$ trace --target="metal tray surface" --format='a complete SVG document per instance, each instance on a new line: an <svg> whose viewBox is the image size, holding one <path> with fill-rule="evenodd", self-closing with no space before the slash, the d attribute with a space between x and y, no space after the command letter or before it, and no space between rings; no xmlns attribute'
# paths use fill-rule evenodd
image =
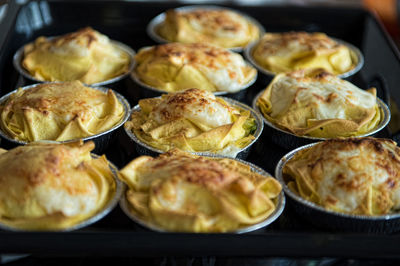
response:
<svg viewBox="0 0 400 266"><path fill-rule="evenodd" d="M400 258L400 234L340 232L333 230L317 228L298 216L290 204L286 204L285 210L278 219L265 228L247 234L182 234L153 232L133 222L117 207L101 220L83 229L66 233L25 233L0 231L0 253L29 253L39 255L48 254L66 256L131 256L145 258L166 256L193 257L206 256L229 257L326 257L373 259L379 258L386 259ZM112 38L137 50L141 47L155 45L154 41L146 34L146 27L151 19L168 9L182 6L182 3L166 1L162 2L102 1L53 1L31 1L19 6L18 1L9 1L6 16L0 26L0 96L25 85L23 77L13 68L12 59L18 48L40 36L57 36L89 25ZM349 43L359 48L364 57L364 65L360 71L350 77L350 81L362 88L373 86L377 88L379 98L388 103L390 98L400 107L400 56L395 46L382 27L370 13L362 9L318 6L259 5L247 6L230 2L229 7L247 14L255 19L270 32L291 31L320 31ZM274 144L264 133L253 146L246 160L272 174L278 162L288 151ZM122 167L138 155L123 132L109 145L105 153L108 159L118 167ZM256 94L268 85L260 76L255 83L247 89L243 102L250 106ZM130 78L124 78L117 91L126 96L125 91L135 86ZM400 139L394 132L390 132L387 127L377 135L384 137ZM130 97L130 105L134 107L139 99Z"/></svg>

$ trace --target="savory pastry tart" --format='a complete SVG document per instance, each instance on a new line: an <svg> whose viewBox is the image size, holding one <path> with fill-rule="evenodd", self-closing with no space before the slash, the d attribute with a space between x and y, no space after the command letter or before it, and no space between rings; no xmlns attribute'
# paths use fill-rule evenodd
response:
<svg viewBox="0 0 400 266"><path fill-rule="evenodd" d="M43 81L68 81L79 80L86 84L92 84L106 81L128 72L131 61L131 56L123 49L110 40L107 36L103 35L89 27L58 37L53 38L39 37L34 42L29 44L24 47L24 55L21 64L35 79Z"/></svg>
<svg viewBox="0 0 400 266"><path fill-rule="evenodd" d="M256 40L260 37L260 28L251 20L235 11L223 8L200 8L173 9L166 11L165 18L162 22L156 29L156 33L166 40L171 42L190 43L206 43L215 45L220 47L229 48L245 47L250 42Z"/></svg>
<svg viewBox="0 0 400 266"><path fill-rule="evenodd" d="M182 92L167 94L163 95L159 98L152 98L144 99L139 101L140 111L132 111L131 120L125 123L125 129L134 133L138 140L152 147L161 151L167 151L172 148L176 147L189 152L206 152L222 154L233 157L246 146L250 145L255 138L253 134L256 130L257 126L255 119L248 110L244 110L228 103L221 98L218 98L209 92L197 89L189 89Z"/></svg>
<svg viewBox="0 0 400 266"><path fill-rule="evenodd" d="M278 197L281 192L281 184L271 177L256 173L247 165L236 160L225 158L196 156L174 149L156 158L145 156L137 157L120 171L120 177L129 186L125 196L129 204L129 212L133 212L141 220L167 231L194 232L221 232L234 231L243 227L262 222L266 219L275 211Z"/></svg>
<svg viewBox="0 0 400 266"><path fill-rule="evenodd" d="M258 65L268 71L276 74L284 72L288 72L301 69L316 68L322 68L335 75L339 75L349 71L355 67L358 63L353 51L347 46L337 42L323 33L289 32L283 33L268 33L264 35L251 51L251 56Z"/></svg>
<svg viewBox="0 0 400 266"><path fill-rule="evenodd" d="M325 141L299 151L283 166L283 177L291 190L303 198L332 211L358 215L381 215L393 213L400 209L400 148L390 139L377 139L368 137L364 138L334 139Z"/></svg>
<svg viewBox="0 0 400 266"><path fill-rule="evenodd" d="M189 44L171 43L169 44L159 45L147 48L141 49L135 57L136 62L136 66L133 73L139 80L150 86L162 91L171 92L178 91L194 87L213 92L219 91L230 92L236 92L250 85L251 81L256 79L257 71L243 60L242 56L236 53L217 47L205 44Z"/></svg>
<svg viewBox="0 0 400 266"><path fill-rule="evenodd" d="M12 228L24 230L63 230L75 226L102 211L116 192L116 181L105 156L95 158L91 157L90 152L94 147L94 142L77 142L67 144L33 143L18 147L0 154L0 206L0 223Z"/></svg>
<svg viewBox="0 0 400 266"><path fill-rule="evenodd" d="M366 91L362 90L350 83L324 71L318 70L300 70L294 72L277 75L261 95L256 103L265 118L274 125L298 136L309 136L323 138L345 137L362 135L375 129L383 118L382 110L378 107L375 87Z"/></svg>
<svg viewBox="0 0 400 266"><path fill-rule="evenodd" d="M99 89L90 88L83 85L78 80L73 82L57 83L47 83L35 85L26 89L21 88L9 96L0 106L0 122L1 130L15 140L27 142L42 140L47 140L64 141L91 136L108 130L121 123L125 114L124 108L112 90L105 92Z"/></svg>

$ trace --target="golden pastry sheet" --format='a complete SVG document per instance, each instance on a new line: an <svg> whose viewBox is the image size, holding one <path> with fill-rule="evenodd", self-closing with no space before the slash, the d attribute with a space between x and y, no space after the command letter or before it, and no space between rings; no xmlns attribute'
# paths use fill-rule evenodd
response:
<svg viewBox="0 0 400 266"><path fill-rule="evenodd" d="M91 158L90 152L94 147L94 142L84 143L78 142L66 144L33 143L18 147L0 154L0 170L1 174L0 181L0 223L19 229L30 230L55 230L67 228L87 219L100 211L115 193L116 185L106 157Z"/></svg>
<svg viewBox="0 0 400 266"><path fill-rule="evenodd" d="M335 41L323 33L289 32L283 33L268 33L263 36L253 50L252 55L256 62L265 69L275 74L302 69L322 68L335 75L342 74L349 71L354 68L356 64L353 53L348 47Z"/></svg>
<svg viewBox="0 0 400 266"><path fill-rule="evenodd" d="M325 141L300 151L291 159L287 162L283 169L284 178L287 182L290 189L305 199L320 205L328 210L359 215L383 215L397 212L400 207L400 179L399 175L400 169L400 149L393 140L369 138L351 138L349 139L334 139Z"/></svg>
<svg viewBox="0 0 400 266"><path fill-rule="evenodd" d="M277 75L262 94L257 103L264 117L279 127L299 136L305 135L309 136L325 138L357 136L371 131L377 127L383 118L382 110L378 106L376 99L376 91L374 88L367 91L362 90L349 82L340 79L322 70L303 70Z"/></svg>
<svg viewBox="0 0 400 266"><path fill-rule="evenodd" d="M156 158L142 156L135 159L121 170L121 178L128 186L126 197L130 204L132 210L142 219L169 231L192 232L220 232L233 231L242 227L257 223L266 219L276 209L276 200L281 191L281 185L274 178L264 176L252 171L249 166L232 159L203 157L193 155L174 149Z"/></svg>
<svg viewBox="0 0 400 266"><path fill-rule="evenodd" d="M55 83L48 83L40 84L25 90L20 89L9 97L0 107L0 125L2 130L13 139L28 142L42 140L48 140L63 141L86 137L94 135L110 129L121 121L124 115L124 109L114 93L109 89L107 93L88 87L84 86L78 81L73 82Z"/></svg>
<svg viewBox="0 0 400 266"><path fill-rule="evenodd" d="M198 9L181 11L172 9L167 11L165 19L162 24L158 26L157 31L160 36L172 42L191 43L207 43L226 48L244 47L250 42L258 39L260 35L259 28L246 18L236 12L225 9L202 9Z"/></svg>
<svg viewBox="0 0 400 266"><path fill-rule="evenodd" d="M189 89L182 92L161 95L161 98L152 98L140 100L139 103L141 110L132 113L130 121L126 122L125 127L133 132L139 140L159 150L166 151L173 147L192 152L205 152L220 153L231 156L249 144L255 138L252 134L256 128L255 118L251 117L250 112L230 105L220 98L216 97L212 93L197 89Z"/></svg>
<svg viewBox="0 0 400 266"><path fill-rule="evenodd" d="M79 80L86 84L92 84L111 79L127 72L131 62L130 55L117 46L112 44L107 36L103 35L89 27L78 30L78 31L50 39L43 37L39 37L32 43L25 46L24 51L24 56L21 64L34 78L45 81L68 81Z"/></svg>

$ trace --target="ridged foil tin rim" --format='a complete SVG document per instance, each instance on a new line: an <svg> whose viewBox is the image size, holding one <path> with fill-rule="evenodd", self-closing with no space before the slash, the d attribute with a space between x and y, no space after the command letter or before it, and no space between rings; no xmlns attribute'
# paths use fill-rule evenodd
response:
<svg viewBox="0 0 400 266"><path fill-rule="evenodd" d="M124 111L124 115L120 122L111 128L107 130L91 136L69 140L61 141L53 141L59 143L64 143L73 142L81 139L84 141L92 140L112 132L113 131L124 125L125 122L129 119L130 115L130 105L128 101L120 94L114 90L109 88L101 87L97 87L86 85L85 86L101 91L105 93L109 90L113 91L113 92L123 107ZM7 135L0 126L0 136L5 139L13 143L20 145L24 145L28 143L27 141L23 141L14 139ZM0 98L0 105L2 105L10 96L18 91L18 89L10 92L4 95ZM36 86L40 85L45 83L39 83L31 85L22 87L23 90L27 90ZM52 82L51 84L58 84L63 82ZM50 84L50 82L46 83ZM42 140L45 141L47 140Z"/></svg>
<svg viewBox="0 0 400 266"><path fill-rule="evenodd" d="M145 83L141 80L139 76L136 72L136 66L137 64L135 60L132 68L131 77L139 86L157 93L163 94L170 93L167 91L165 91L151 86ZM254 84L257 79L258 75L258 74L257 70L254 76L248 83L243 85L239 90L230 92L231 91L218 91L212 92L214 95L219 96L229 94L233 94L238 93L248 88L252 85ZM253 68L253 66L248 62L244 59L243 59L246 65ZM140 49L150 49L154 46L147 46L142 48Z"/></svg>
<svg viewBox="0 0 400 266"><path fill-rule="evenodd" d="M355 46L349 43L342 40L331 37L328 37L335 41L348 47L351 51L352 60L355 60L357 63L354 68L348 71L338 75L336 76L340 78L344 79L349 77L355 74L363 67L364 63L364 58L360 50ZM256 69L265 75L271 77L275 77L276 73L270 71L261 66L254 58L253 55L253 51L255 47L259 44L260 40L259 40L252 42L244 48L244 49L243 53L245 57Z"/></svg>
<svg viewBox="0 0 400 266"><path fill-rule="evenodd" d="M230 8L214 5L189 5L185 6L174 8L174 10L179 11L190 11L198 9L219 10L226 10L234 12L245 18L247 20L252 24L256 26L259 30L259 38L263 36L265 32L265 28L254 18L238 10ZM155 42L163 44L164 43L169 43L172 42L162 37L157 33L157 29L161 23L165 20L166 14L167 13L163 12L158 15L151 20L146 27L146 31L150 38L154 40ZM244 47L234 47L230 48L225 48L237 52L243 51Z"/></svg>
<svg viewBox="0 0 400 266"><path fill-rule="evenodd" d="M290 197L290 198L306 207L319 211L326 214L335 216L347 219L353 219L369 221L382 221L382 222L393 219L400 219L400 213L396 214L391 214L375 216L361 215L343 213L325 209L321 206L307 200L296 194L292 191L290 189L287 185L283 177L283 169L288 161L290 161L298 152L312 147L322 142L318 142L314 143L305 145L293 150L282 157L278 163L275 169L275 176L282 186L284 193Z"/></svg>
<svg viewBox="0 0 400 266"><path fill-rule="evenodd" d="M257 104L258 99L259 99L264 92L266 90L263 90L257 94L252 103L252 105L253 109L257 111L261 116L265 124L270 127L276 130L281 132L292 136L298 138L308 139L314 141L320 141L325 140L331 138L327 138L308 136L299 136L292 133L281 128L280 128L264 117L264 116ZM376 99L378 106L383 113L384 118L380 121L379 125L373 130L364 134L356 136L353 137L355 138L364 137L376 134L377 133L383 129L389 122L391 118L391 114L389 109L387 105L380 99L377 96Z"/></svg>
<svg viewBox="0 0 400 266"><path fill-rule="evenodd" d="M261 115L250 107L238 101L228 98L224 97L220 97L225 101L234 106L246 110L250 111L251 115L255 120L257 125L257 128L253 135L254 137L250 144L240 150L237 154L251 147L257 140L260 136L262 132L264 127L263 122ZM164 153L165 151L157 149L139 140L133 132L129 130L124 126L124 129L126 133L136 144L141 146L146 149L159 154ZM213 156L216 154L209 152L189 152L192 154L203 156ZM137 106L133 107L131 113L140 111L140 105L135 105ZM160 98L159 96L154 98Z"/></svg>
<svg viewBox="0 0 400 266"><path fill-rule="evenodd" d="M88 226L100 220L113 210L121 198L124 190L124 184L119 180L118 175L118 168L112 163L108 160L109 167L113 174L113 179L115 183L115 189L114 194L104 206L97 212L92 216L72 226L67 228L55 229L34 230L25 229L21 229L4 224L0 222L0 229L9 231L18 232L41 232L39 231L48 232L67 232L77 230ZM96 159L102 156L91 153L92 158Z"/></svg>
<svg viewBox="0 0 400 266"><path fill-rule="evenodd" d="M232 233L239 234L251 232L263 228L267 226L273 222L280 216L284 209L286 201L285 196L282 189L277 199L276 206L275 210L265 220L255 224L247 226L242 227L236 230L222 233ZM175 231L170 231L166 230L155 224L150 222L143 219L138 215L134 212L130 210L131 208L129 203L126 197L126 192L130 189L126 186L126 188L122 195L121 199L119 204L124 213L132 220L142 226L151 230L159 232L168 232L172 233ZM266 177L272 177L269 173L265 171L261 168L249 162L239 159L235 159L225 156L213 155L215 156L206 156L204 157L219 158L226 158L230 159L235 160L251 167L251 170L262 175Z"/></svg>
<svg viewBox="0 0 400 266"><path fill-rule="evenodd" d="M120 42L114 40L110 40L111 44L119 48L128 54L130 59L130 63L127 71L126 72L115 77L107 80L91 84L85 84L85 85L97 87L95 86L102 86L114 83L119 81L128 76L132 72L134 65L134 61L135 51L127 45ZM51 81L46 81L38 79L34 77L22 66L22 62L24 54L24 49L25 45L17 50L13 57L13 64L16 70L23 76L27 79L40 83L51 83ZM49 37L46 39L52 39L56 37Z"/></svg>

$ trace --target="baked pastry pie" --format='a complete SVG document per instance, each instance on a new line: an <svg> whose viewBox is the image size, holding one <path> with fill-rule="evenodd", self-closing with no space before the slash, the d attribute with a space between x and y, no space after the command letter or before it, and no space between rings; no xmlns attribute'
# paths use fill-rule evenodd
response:
<svg viewBox="0 0 400 266"><path fill-rule="evenodd" d="M94 148L94 142L78 142L66 144L42 143L32 143L9 150L0 154L0 170L1 174L0 181L0 223L11 228L23 230L65 230L78 224L103 211L105 207L114 196L116 192L116 181L105 156L95 158L91 157L90 151Z"/></svg>
<svg viewBox="0 0 400 266"><path fill-rule="evenodd" d="M318 70L301 70L289 73L277 75L261 95L256 103L265 118L274 125L297 136L309 136L323 138L345 137L362 135L372 131L377 128L383 118L382 110L378 107L375 87L366 91L362 90L350 83L326 72Z"/></svg>
<svg viewBox="0 0 400 266"><path fill-rule="evenodd" d="M57 83L45 83L32 86L25 89L21 88L9 96L0 106L0 125L3 132L15 140L27 142L42 140L47 140L64 141L91 136L108 130L122 123L125 112L124 107L118 99L112 90L105 91L84 86L78 80L73 82Z"/></svg>
<svg viewBox="0 0 400 266"><path fill-rule="evenodd" d="M23 68L29 72L31 76L40 81L68 81L79 80L86 84L92 84L106 81L128 72L131 64L131 55L124 49L111 40L106 36L96 31L89 27L65 35L53 38L39 37L33 43L27 44L24 48L24 55L21 63Z"/></svg>
<svg viewBox="0 0 400 266"><path fill-rule="evenodd" d="M393 213L400 209L400 150L392 140L386 139L369 138L332 139L325 141L299 151L283 166L283 177L291 190L298 195L305 199L321 206L328 210L350 214L361 215L381 215Z"/></svg>
<svg viewBox="0 0 400 266"><path fill-rule="evenodd" d="M215 45L220 47L229 48L244 47L252 41L259 39L261 33L258 25L251 19L235 11L223 8L205 8L200 7L196 8L189 8L173 9L166 11L165 18L162 22L156 29L156 33L165 39L171 42L190 43L206 43Z"/></svg>
<svg viewBox="0 0 400 266"><path fill-rule="evenodd" d="M206 152L222 154L228 156L235 157L238 152L252 143L255 138L253 135L257 128L256 122L250 111L230 104L223 99L215 96L209 92L197 89L189 89L182 92L165 94L158 98L152 98L144 99L139 101L140 110L132 112L131 119L125 123L125 129L133 132L138 140L162 152L175 147L190 152Z"/></svg>
<svg viewBox="0 0 400 266"><path fill-rule="evenodd" d="M334 40L323 33L289 32L283 33L268 33L264 35L254 47L251 52L251 56L258 65L264 69L275 74L302 69L317 68L322 68L335 75L340 75L353 69L358 64L356 55L348 46Z"/></svg>
<svg viewBox="0 0 400 266"><path fill-rule="evenodd" d="M213 157L205 157L197 156L174 149L155 158L147 156L137 157L120 171L120 176L127 185L126 198L129 203L129 212L133 212L138 218L146 223L167 231L192 232L221 232L234 231L243 227L262 222L267 219L276 210L278 197L281 192L281 184L269 176L265 176L251 170L250 166L233 159Z"/></svg>
<svg viewBox="0 0 400 266"><path fill-rule="evenodd" d="M178 91L194 87L213 92L221 91L231 93L236 92L250 85L255 80L257 73L255 69L245 62L241 55L227 50L206 44L190 44L170 43L141 49L135 57L136 65L133 74L138 79L148 85L161 91L170 92Z"/></svg>

